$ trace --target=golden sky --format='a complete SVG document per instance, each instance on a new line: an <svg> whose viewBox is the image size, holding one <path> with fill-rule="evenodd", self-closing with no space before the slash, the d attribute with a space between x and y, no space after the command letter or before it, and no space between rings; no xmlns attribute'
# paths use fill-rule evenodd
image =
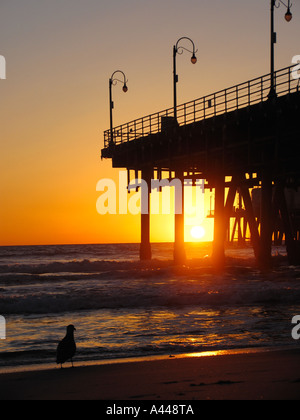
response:
<svg viewBox="0 0 300 420"><path fill-rule="evenodd" d="M119 171L111 168L111 161L101 161L100 152L103 145L103 131L109 128L108 80L113 72L119 69L126 73L129 91L125 95L119 85L113 87L115 126L172 106L172 47L181 36L191 37L198 49L196 66L192 66L188 52L178 57L177 70L179 75L178 92L178 103L182 103L261 75L269 72L269 40L270 0L239 1L235 0L76 0L0 0L0 54L7 59L7 80L0 80L1 153L0 158L1 176L0 245L126 242L138 242L140 235L139 216L113 215L102 216L96 212L97 182L103 178L118 179ZM278 37L276 49L276 68L290 66L293 55L300 55L300 0L293 0L293 20L289 24L284 21L285 7L281 6L276 11L275 25ZM156 216L152 219L151 237L153 241L171 240L173 234L172 217Z"/></svg>

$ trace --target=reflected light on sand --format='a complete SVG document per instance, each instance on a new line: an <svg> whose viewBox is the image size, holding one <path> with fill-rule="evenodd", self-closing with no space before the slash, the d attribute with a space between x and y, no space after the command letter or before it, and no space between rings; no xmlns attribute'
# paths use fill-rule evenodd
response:
<svg viewBox="0 0 300 420"><path fill-rule="evenodd" d="M211 351L207 351L191 353L176 355L177 358L200 357L220 356L225 355L243 354L256 353L260 351L263 351L263 349L256 348L250 349L252 348L248 348L246 349L235 349L225 350Z"/></svg>

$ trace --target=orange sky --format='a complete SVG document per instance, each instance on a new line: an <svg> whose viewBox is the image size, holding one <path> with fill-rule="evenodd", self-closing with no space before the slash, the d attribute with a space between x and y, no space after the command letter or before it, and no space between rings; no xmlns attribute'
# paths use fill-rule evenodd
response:
<svg viewBox="0 0 300 420"><path fill-rule="evenodd" d="M95 189L100 178L118 179L118 170L111 169L111 161L101 161L100 152L103 145L103 131L109 128L108 79L115 70L122 69L128 79L128 94L123 94L120 84L113 87L115 105L113 122L117 125L172 106L172 47L181 36L191 37L198 48L198 63L192 67L187 52L178 57L177 68L179 76L178 103L182 103L269 72L269 0L256 0L245 2L234 0L151 0L53 0L49 2L39 2L35 0L2 0L0 8L0 54L7 59L7 80L0 80L1 151L0 160L1 174L0 245L123 242L138 242L140 233L139 216L99 215L96 210L96 201L100 194ZM293 0L293 21L288 24L284 21L285 8L281 6L275 13L278 42L276 49L276 69L290 65L293 56L300 53L300 1ZM151 237L153 241L167 241L173 238L173 217L153 216L152 220Z"/></svg>

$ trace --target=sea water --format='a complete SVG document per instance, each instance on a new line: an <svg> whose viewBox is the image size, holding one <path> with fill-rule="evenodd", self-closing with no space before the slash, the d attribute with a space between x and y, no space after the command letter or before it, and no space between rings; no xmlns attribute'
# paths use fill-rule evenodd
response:
<svg viewBox="0 0 300 420"><path fill-rule="evenodd" d="M37 366L48 363L55 365L55 354L58 341L63 338L67 324L74 324L77 352L74 361L78 363L128 358L235 349L294 346L298 347L299 343L292 338L292 318L300 313L300 267L289 266L284 259L268 272L260 272L253 263L253 253L250 247L230 249L227 253L230 263L224 274L215 274L209 264L210 245L187 244L187 265L178 267L172 262L173 244L152 244L153 260L147 263L139 262L139 244L112 244L107 245L67 245L0 247L0 314L6 321L6 338L0 341L0 370L15 367ZM282 255L286 251L281 248L273 251Z"/></svg>

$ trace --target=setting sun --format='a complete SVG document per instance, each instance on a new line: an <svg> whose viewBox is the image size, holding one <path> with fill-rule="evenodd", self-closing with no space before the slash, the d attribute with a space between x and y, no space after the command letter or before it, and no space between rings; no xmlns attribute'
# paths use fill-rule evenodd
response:
<svg viewBox="0 0 300 420"><path fill-rule="evenodd" d="M198 240L202 239L205 235L205 229L201 226L194 226L193 228L192 226L190 233L193 238L197 240Z"/></svg>

